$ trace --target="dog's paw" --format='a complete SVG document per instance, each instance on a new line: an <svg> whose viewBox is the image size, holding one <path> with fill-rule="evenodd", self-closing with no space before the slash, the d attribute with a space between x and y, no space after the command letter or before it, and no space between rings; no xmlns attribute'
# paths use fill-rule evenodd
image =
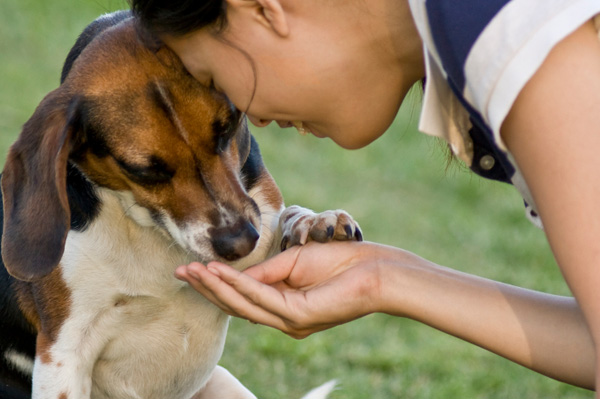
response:
<svg viewBox="0 0 600 399"><path fill-rule="evenodd" d="M362 233L358 224L348 213L342 210L336 210L326 211L318 214L308 209L297 206L290 206L280 215L280 221L282 233L281 250L283 251L295 245L303 245L310 241L314 241L323 243L331 241L363 241Z"/></svg>

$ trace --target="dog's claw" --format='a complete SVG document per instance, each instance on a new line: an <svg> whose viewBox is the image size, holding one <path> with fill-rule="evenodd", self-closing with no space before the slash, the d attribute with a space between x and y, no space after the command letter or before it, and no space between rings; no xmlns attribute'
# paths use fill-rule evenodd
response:
<svg viewBox="0 0 600 399"><path fill-rule="evenodd" d="M282 252L286 250L289 242L289 235L288 237L287 235L283 237L281 243L281 250Z"/></svg>
<svg viewBox="0 0 600 399"><path fill-rule="evenodd" d="M359 228L356 228L355 233L355 237L356 241L361 242L363 241L363 237L362 232Z"/></svg>
<svg viewBox="0 0 600 399"><path fill-rule="evenodd" d="M327 239L331 239L335 236L334 235L335 230L333 226L328 226L326 231L326 235Z"/></svg>
<svg viewBox="0 0 600 399"><path fill-rule="evenodd" d="M351 226L347 224L347 225L344 226L344 231L345 229L347 239L352 239L354 234L353 234Z"/></svg>
<svg viewBox="0 0 600 399"><path fill-rule="evenodd" d="M309 241L314 241L324 243L336 240L343 241L354 240L359 241L363 240L362 233L358 225L349 214L341 210L333 211L328 211L316 214L309 210L295 206L293 206L285 210L281 217L281 227L284 235L283 236L281 245L282 251L294 245L302 245Z"/></svg>

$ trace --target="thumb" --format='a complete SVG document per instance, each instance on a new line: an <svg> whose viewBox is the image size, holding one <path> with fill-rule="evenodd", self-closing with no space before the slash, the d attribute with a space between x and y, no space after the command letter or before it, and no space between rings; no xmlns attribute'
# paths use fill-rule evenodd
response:
<svg viewBox="0 0 600 399"><path fill-rule="evenodd" d="M270 258L263 262L249 268L242 272L261 282L270 285L284 280L288 278L295 266L302 247L300 246L295 246Z"/></svg>

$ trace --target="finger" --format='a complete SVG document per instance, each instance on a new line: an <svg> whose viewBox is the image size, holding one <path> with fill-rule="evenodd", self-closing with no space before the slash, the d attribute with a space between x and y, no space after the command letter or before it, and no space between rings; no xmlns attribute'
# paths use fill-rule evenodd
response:
<svg viewBox="0 0 600 399"><path fill-rule="evenodd" d="M262 307L248 296L248 291L252 291L250 297L268 297L270 301L282 303L284 299L276 289L263 284L224 264L210 263L205 270L199 270L198 280L199 289L203 292L208 291L207 298L212 301L227 313L233 315L282 330L286 329L286 324L280 315ZM240 286L244 286L250 285L254 288L243 293L238 290ZM187 268L195 268L196 266L190 264ZM231 281L237 282L233 285Z"/></svg>
<svg viewBox="0 0 600 399"><path fill-rule="evenodd" d="M219 299L238 311L249 311L258 309L274 316L281 321L297 320L303 316L298 305L305 294L299 291L288 290L284 289L281 291L269 285L264 284L247 275L236 270L224 264L215 263L207 265L216 273L240 295L244 297L245 301L241 302L233 301L227 296L221 297L220 294L227 295L225 291L214 293ZM248 304L252 306L245 306Z"/></svg>
<svg viewBox="0 0 600 399"><path fill-rule="evenodd" d="M319 321L315 318L307 319L302 312L293 312L298 308L290 304L300 304L304 299L305 293L287 290L280 292L273 287L262 284L224 264L210 263L207 268L199 264L192 264L188 266L190 273L186 272L193 286L198 287L199 291L207 293L207 297L228 314L244 318L254 322L276 328L297 339L305 338L315 332L330 328L338 324L340 324L327 318ZM250 295L240 292L236 288L236 284L243 287L255 284L266 292L266 295ZM279 307L275 304L282 306L285 310L274 311ZM194 281L195 273L200 281ZM192 269L197 269L197 273L191 272ZM270 296L268 291L272 291L274 295ZM274 306L264 306L265 304L273 304Z"/></svg>
<svg viewBox="0 0 600 399"><path fill-rule="evenodd" d="M186 266L181 266L176 269L176 277L187 282L189 285L226 313L234 316L233 310L228 307L217 299L211 290L207 289L203 282L212 279L214 280L213 284L218 284L219 277L208 271L205 266L199 263L193 263Z"/></svg>
<svg viewBox="0 0 600 399"><path fill-rule="evenodd" d="M243 273L265 284L273 284L287 279L290 275L297 261L301 248L301 247L296 246L269 259L261 263L246 269Z"/></svg>
<svg viewBox="0 0 600 399"><path fill-rule="evenodd" d="M232 316L241 317L256 322L262 322L262 324L269 324L265 323L265 319L255 320L250 312L245 313L235 309L241 307L228 304L247 300L243 296L238 293L228 284L222 280L219 276L202 265L191 264L187 266L186 279L190 285L223 311ZM223 297L228 299L225 301L220 300Z"/></svg>

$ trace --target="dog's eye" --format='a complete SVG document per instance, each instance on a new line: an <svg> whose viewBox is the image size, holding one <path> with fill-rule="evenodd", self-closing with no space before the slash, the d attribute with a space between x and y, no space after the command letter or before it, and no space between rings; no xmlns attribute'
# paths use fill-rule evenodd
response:
<svg viewBox="0 0 600 399"><path fill-rule="evenodd" d="M168 183L173 177L175 173L173 169L169 168L163 160L152 155L149 159L149 163L145 165L140 165L131 163L117 159L117 162L121 168L130 179L139 184L144 185L152 185L164 183Z"/></svg>

